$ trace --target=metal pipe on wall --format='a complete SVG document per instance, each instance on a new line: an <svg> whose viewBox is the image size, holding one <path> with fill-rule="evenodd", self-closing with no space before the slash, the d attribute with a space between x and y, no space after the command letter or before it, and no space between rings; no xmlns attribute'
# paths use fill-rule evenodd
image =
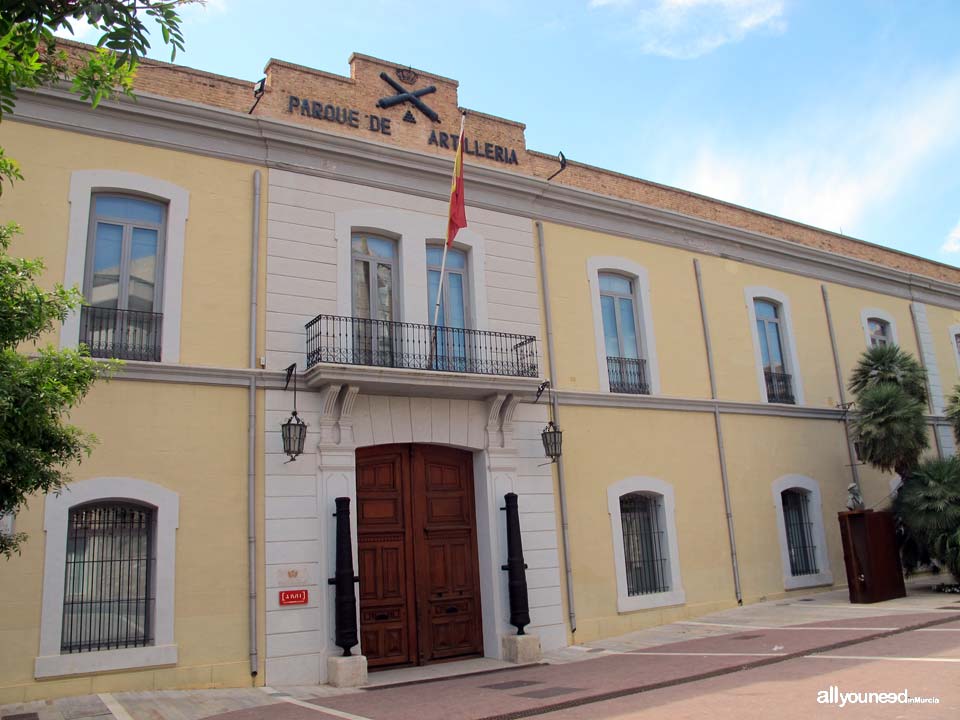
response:
<svg viewBox="0 0 960 720"><path fill-rule="evenodd" d="M549 299L549 286L547 274L546 255L542 224L538 220L535 224L537 235L540 262L541 292L545 316L548 362L550 381L554 391L550 392L554 422L560 427L559 406L556 389L556 378L554 354L552 315ZM576 616L573 586L573 574L570 550L568 516L565 484L564 463L562 455L556 461L561 521L561 535L564 554L568 613L571 634L576 632Z"/></svg>
<svg viewBox="0 0 960 720"><path fill-rule="evenodd" d="M725 511L732 570L736 598L739 606L743 604L741 581L736 543L728 472L719 406L716 402L718 397L711 338L709 329L700 263L698 259L694 257L693 262L698 293L705 344L711 393L711 397L714 401L713 409Z"/></svg>
<svg viewBox="0 0 960 720"><path fill-rule="evenodd" d="M249 659L251 676L255 678L258 673L259 662L257 612L256 508L256 375L251 373L248 391L248 532L249 620ZM249 365L252 371L257 368L257 321L258 311L260 232L261 172L257 169L253 175L252 254L250 286L251 296L249 326L250 330L249 343Z"/></svg>
<svg viewBox="0 0 960 720"><path fill-rule="evenodd" d="M845 386L839 356L828 292L826 285L822 284L821 288L832 351L841 407L846 408ZM856 456L856 451L849 430L849 420L845 411L842 419L853 481L862 497L862 491L858 468L859 463Z"/></svg>

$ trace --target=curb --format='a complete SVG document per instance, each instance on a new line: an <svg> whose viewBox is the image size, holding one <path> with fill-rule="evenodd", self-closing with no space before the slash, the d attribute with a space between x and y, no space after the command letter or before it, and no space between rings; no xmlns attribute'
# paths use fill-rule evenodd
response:
<svg viewBox="0 0 960 720"><path fill-rule="evenodd" d="M854 639L840 641L823 646L744 663L679 678L606 692L533 708L480 718L477 720L517 720L573 708L651 691L712 678L756 668L772 665L807 656L821 653L924 628L954 622L960 620L960 614L914 624L892 630L882 631Z"/></svg>

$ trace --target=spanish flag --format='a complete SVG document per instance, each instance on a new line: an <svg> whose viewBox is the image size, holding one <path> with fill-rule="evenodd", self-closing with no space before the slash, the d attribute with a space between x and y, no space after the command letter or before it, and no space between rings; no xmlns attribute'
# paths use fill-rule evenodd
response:
<svg viewBox="0 0 960 720"><path fill-rule="evenodd" d="M463 180L463 157L465 112L461 117L461 124L455 159L449 206L449 216L446 243L447 247L451 247L458 230L467 226Z"/></svg>

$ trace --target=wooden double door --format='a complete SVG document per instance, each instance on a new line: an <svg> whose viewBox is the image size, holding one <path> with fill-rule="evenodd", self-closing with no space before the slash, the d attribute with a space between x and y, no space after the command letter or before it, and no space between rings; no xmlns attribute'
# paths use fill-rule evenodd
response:
<svg viewBox="0 0 960 720"><path fill-rule="evenodd" d="M483 647L472 460L472 453L447 447L426 445L386 445L357 450L357 509L361 647L371 669L404 665L418 665L455 658L482 655Z"/></svg>

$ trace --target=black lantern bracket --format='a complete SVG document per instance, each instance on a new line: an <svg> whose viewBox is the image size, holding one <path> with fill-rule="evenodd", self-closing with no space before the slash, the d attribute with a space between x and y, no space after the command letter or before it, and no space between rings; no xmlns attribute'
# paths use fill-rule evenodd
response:
<svg viewBox="0 0 960 720"><path fill-rule="evenodd" d="M306 438L307 424L298 416L297 407L297 378L296 374L297 364L295 363L286 368L286 379L284 390L288 389L292 377L294 394L293 408L290 418L281 425L283 451L289 458L288 462L295 461L297 457L303 453Z"/></svg>

